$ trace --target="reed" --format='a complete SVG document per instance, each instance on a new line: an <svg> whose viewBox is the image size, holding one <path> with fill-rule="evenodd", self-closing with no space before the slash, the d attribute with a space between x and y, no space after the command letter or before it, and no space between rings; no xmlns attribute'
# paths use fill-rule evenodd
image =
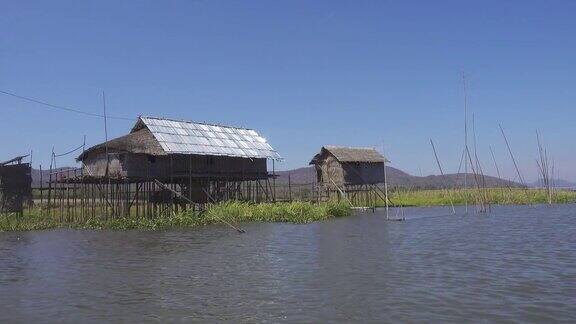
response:
<svg viewBox="0 0 576 324"><path fill-rule="evenodd" d="M221 217L231 222L287 222L299 224L328 219L329 218L347 216L351 214L351 210L348 204L342 203L329 203L317 205L307 202L297 202L287 203L266 203L254 204L242 202L228 202L211 206L207 209L206 216L210 219L215 221L217 217Z"/></svg>
<svg viewBox="0 0 576 324"><path fill-rule="evenodd" d="M541 178L542 186L547 190L548 196L548 203L552 205L553 195L553 190L552 183L550 178L554 173L553 167L550 167L549 162L548 153L541 143L539 133L540 132L536 131L537 142L538 146L539 156L539 161L537 158L536 162Z"/></svg>
<svg viewBox="0 0 576 324"><path fill-rule="evenodd" d="M398 190L391 193L391 199L395 206L450 206L451 202L455 205L463 205L481 195L485 196L486 203L492 204L511 205L541 204L549 202L548 190L529 190L521 188L510 188L508 189L496 188L478 189L461 189L439 190L419 190L415 191L405 190ZM576 203L576 192L564 190L566 191L557 191L553 197L552 203L556 204L569 203ZM384 201L378 201L378 206L384 206Z"/></svg>

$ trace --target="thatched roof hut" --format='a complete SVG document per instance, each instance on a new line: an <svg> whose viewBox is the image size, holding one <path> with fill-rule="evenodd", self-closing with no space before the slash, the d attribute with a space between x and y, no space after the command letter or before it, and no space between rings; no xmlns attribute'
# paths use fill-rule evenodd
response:
<svg viewBox="0 0 576 324"><path fill-rule="evenodd" d="M23 210L23 203L32 199L32 181L31 172L32 168L30 163L22 163L23 159L29 155L24 156L20 156L4 162L0 162L0 214L7 212L16 212L21 213Z"/></svg>
<svg viewBox="0 0 576 324"><path fill-rule="evenodd" d="M380 183L384 182L384 165L385 157L372 148L334 146L323 146L318 154L316 154L309 164L315 166L317 173L317 179L318 183L329 187L347 185L360 185Z"/></svg>
<svg viewBox="0 0 576 324"><path fill-rule="evenodd" d="M120 152L136 154L143 154L155 156L167 155L153 135L147 128L144 128L128 134L94 146L88 149L77 158L78 162L84 160L84 158L94 154L106 152L106 148L110 152L120 153Z"/></svg>
<svg viewBox="0 0 576 324"><path fill-rule="evenodd" d="M129 134L91 147L81 154L76 160L83 162L85 175L96 178L103 177L145 179L161 179L183 177L255 180L268 178L266 159L281 159L280 155L255 130L226 126L151 117L140 117Z"/></svg>

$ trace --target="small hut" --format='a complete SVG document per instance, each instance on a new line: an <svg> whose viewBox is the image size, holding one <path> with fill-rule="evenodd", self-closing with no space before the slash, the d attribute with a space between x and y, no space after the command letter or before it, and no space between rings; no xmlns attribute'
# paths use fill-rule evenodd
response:
<svg viewBox="0 0 576 324"><path fill-rule="evenodd" d="M376 184L384 182L385 178L384 168L387 161L382 155L373 148L330 146L323 146L318 154L316 154L309 164L315 166L319 193L319 197L324 195L329 199L335 193L339 199L344 195L348 201L367 206L375 203L376 196L384 197L384 193Z"/></svg>
<svg viewBox="0 0 576 324"><path fill-rule="evenodd" d="M339 199L344 198L351 204L356 206L375 207L377 198L384 200L387 195L376 184L385 182L385 175L384 170L386 159L373 148L357 147L331 146L323 146L319 153L315 155L309 165L314 165L316 172L316 177L318 184L318 199L331 199L335 196Z"/></svg>
<svg viewBox="0 0 576 324"><path fill-rule="evenodd" d="M32 198L32 186L31 167L30 163L23 163L22 160L28 156L19 156L6 162L0 162L0 213L23 213L23 202L30 202Z"/></svg>
<svg viewBox="0 0 576 324"><path fill-rule="evenodd" d="M314 165L317 173L317 183L331 186L360 185L382 183L384 182L384 157L373 148L348 147L334 146L324 146L318 154L311 160L310 165Z"/></svg>

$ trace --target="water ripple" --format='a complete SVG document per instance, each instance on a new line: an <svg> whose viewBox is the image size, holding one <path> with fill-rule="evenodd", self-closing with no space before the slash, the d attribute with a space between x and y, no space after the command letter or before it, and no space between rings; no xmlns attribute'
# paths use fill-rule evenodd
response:
<svg viewBox="0 0 576 324"><path fill-rule="evenodd" d="M142 232L103 232L62 230L24 233L0 233L0 322L32 322L58 321L71 322L212 321L251 322L458 322L466 321L575 322L576 315L576 205L550 206L497 207L488 215L468 214L448 215L446 208L406 208L406 222L386 222L383 213L370 213L306 225L274 224L246 224L247 235L239 235L220 225L189 231Z"/></svg>

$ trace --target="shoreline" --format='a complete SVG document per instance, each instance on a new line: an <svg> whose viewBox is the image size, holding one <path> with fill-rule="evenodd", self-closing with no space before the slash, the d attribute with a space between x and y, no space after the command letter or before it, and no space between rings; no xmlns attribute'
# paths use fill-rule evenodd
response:
<svg viewBox="0 0 576 324"><path fill-rule="evenodd" d="M480 204L481 194L486 198L486 202L491 205L517 205L548 204L548 195L546 190L542 189L502 188L489 188L485 189L441 189L419 190L398 190L390 192L391 207L420 207L449 206L452 204L456 206L471 205ZM555 190L552 196L552 204L561 204L576 203L576 191L562 190ZM379 201L375 204L379 207L385 206L384 201Z"/></svg>
<svg viewBox="0 0 576 324"><path fill-rule="evenodd" d="M187 211L171 215L152 218L124 216L110 219L98 218L92 218L68 220L60 220L53 216L41 215L39 210L26 213L22 216L14 215L0 215L0 232L12 232L56 229L101 230L130 230L134 229L147 230L184 229L195 228L215 224L240 224L246 222L258 222L304 224L339 217L352 216L352 208L343 202L331 202L316 204L309 202L296 202L288 202L267 203L227 202L212 205L203 213Z"/></svg>
<svg viewBox="0 0 576 324"><path fill-rule="evenodd" d="M210 205L204 213L186 211L154 218L127 216L112 218L60 219L51 215L43 215L38 207L27 211L22 217L15 215L0 215L0 232L32 231L62 228L84 230L130 230L135 229L146 230L188 229L215 224L239 224L247 222L256 222L304 224L333 218L354 215L353 208L344 200L317 204L312 202L295 201L291 202L261 203L253 203L233 201ZM548 197L545 190L537 190L494 188L483 190L474 189L426 190L398 190L390 192L391 208L408 207L429 207L464 206L467 200L469 206L479 205L479 193L484 194L489 205L531 205L548 204ZM554 191L552 205L576 203L576 191ZM384 201L377 201L375 206L368 207L381 208L385 206Z"/></svg>

